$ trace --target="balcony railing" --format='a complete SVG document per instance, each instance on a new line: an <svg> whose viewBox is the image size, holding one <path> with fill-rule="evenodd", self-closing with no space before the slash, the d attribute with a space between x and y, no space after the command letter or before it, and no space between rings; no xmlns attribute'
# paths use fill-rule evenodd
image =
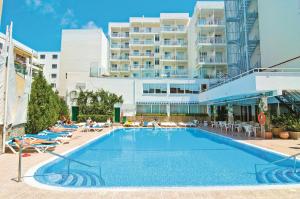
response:
<svg viewBox="0 0 300 199"><path fill-rule="evenodd" d="M154 69L154 65L149 65L145 64L147 65L132 65L132 69L139 70L151 70L149 69L153 70Z"/></svg>
<svg viewBox="0 0 300 199"><path fill-rule="evenodd" d="M130 71L130 67L111 67L111 72L129 72Z"/></svg>
<svg viewBox="0 0 300 199"><path fill-rule="evenodd" d="M200 44L225 44L226 42L225 38L223 37L200 37L197 39L197 43Z"/></svg>
<svg viewBox="0 0 300 199"><path fill-rule="evenodd" d="M157 28L142 28L134 29L136 28L132 28L130 29L131 33L159 33L159 30L161 29Z"/></svg>
<svg viewBox="0 0 300 199"><path fill-rule="evenodd" d="M186 46L187 45L187 41L177 40L164 40L166 41L162 41L162 45L171 46Z"/></svg>
<svg viewBox="0 0 300 199"><path fill-rule="evenodd" d="M162 70L162 74L161 72L162 76L172 77L170 76L187 76L188 74L188 70L186 69L166 69Z"/></svg>
<svg viewBox="0 0 300 199"><path fill-rule="evenodd" d="M132 45L153 45L154 43L154 41L152 40L131 40L130 43Z"/></svg>
<svg viewBox="0 0 300 199"><path fill-rule="evenodd" d="M174 56L170 55L172 56L162 56L161 59L164 60L179 61L186 61L187 60L187 56Z"/></svg>
<svg viewBox="0 0 300 199"><path fill-rule="evenodd" d="M199 27L200 26L207 25L225 25L225 21L222 19L200 19L198 22Z"/></svg>
<svg viewBox="0 0 300 199"><path fill-rule="evenodd" d="M186 26L162 26L161 29L162 32L185 32L186 30Z"/></svg>
<svg viewBox="0 0 300 199"><path fill-rule="evenodd" d="M129 50L129 45L125 44L111 44L111 48L116 48L127 49L128 48Z"/></svg>
<svg viewBox="0 0 300 199"><path fill-rule="evenodd" d="M197 63L226 63L226 58L224 57L213 56L209 57L203 57L199 56L201 57L197 58Z"/></svg>
<svg viewBox="0 0 300 199"><path fill-rule="evenodd" d="M129 33L113 33L112 32L111 37L116 38L129 38Z"/></svg>
<svg viewBox="0 0 300 199"><path fill-rule="evenodd" d="M154 57L154 53L148 53L144 52L134 53L134 52L129 55L131 56L141 56L150 57Z"/></svg>
<svg viewBox="0 0 300 199"><path fill-rule="evenodd" d="M120 60L129 60L129 56L111 56L111 59Z"/></svg>

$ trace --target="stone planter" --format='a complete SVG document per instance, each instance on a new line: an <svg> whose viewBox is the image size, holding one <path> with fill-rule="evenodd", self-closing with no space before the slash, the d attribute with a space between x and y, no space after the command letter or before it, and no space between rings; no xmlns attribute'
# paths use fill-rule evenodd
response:
<svg viewBox="0 0 300 199"><path fill-rule="evenodd" d="M279 137L282 139L288 139L289 137L289 132L285 131L284 132L280 132Z"/></svg>
<svg viewBox="0 0 300 199"><path fill-rule="evenodd" d="M272 132L265 132L265 139L272 139L273 135Z"/></svg>
<svg viewBox="0 0 300 199"><path fill-rule="evenodd" d="M296 139L296 140L300 139L300 132L289 132L290 138L292 139Z"/></svg>
<svg viewBox="0 0 300 199"><path fill-rule="evenodd" d="M280 132L284 131L283 130L282 128L274 127L273 129L272 127L272 132L274 137L279 137Z"/></svg>

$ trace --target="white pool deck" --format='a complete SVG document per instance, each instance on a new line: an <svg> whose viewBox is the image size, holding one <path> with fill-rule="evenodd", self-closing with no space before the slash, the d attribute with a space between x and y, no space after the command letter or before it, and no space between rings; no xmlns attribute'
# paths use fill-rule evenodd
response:
<svg viewBox="0 0 300 199"><path fill-rule="evenodd" d="M251 186L245 187L226 187L220 188L216 187L212 188L162 188L116 189L118 188L108 189L78 190L51 190L34 187L24 182L18 183L13 180L17 175L18 155L14 154L4 154L0 156L0 199L21 198L19 199L32 198L44 199L51 198L77 198L75 199L83 198L107 198L111 199L136 198L157 198L162 199L183 198L208 199L212 198L231 199L235 199L253 198L258 199L269 198L273 199L278 198L286 199L300 198L300 186L288 186L272 187L268 186L260 187ZM272 140L246 139L237 138L246 142L290 155L300 152L300 140ZM56 148L55 152L60 153L64 153L102 135L109 133L111 129L104 129L101 133L97 132L75 132L72 140L69 144L61 145ZM54 157L49 154L44 154L32 153L30 157L23 158L23 173L25 173L35 166Z"/></svg>

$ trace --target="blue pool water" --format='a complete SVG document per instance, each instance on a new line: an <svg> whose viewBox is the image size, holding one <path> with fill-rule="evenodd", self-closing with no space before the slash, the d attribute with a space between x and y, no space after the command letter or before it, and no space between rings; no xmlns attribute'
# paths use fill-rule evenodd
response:
<svg viewBox="0 0 300 199"><path fill-rule="evenodd" d="M256 165L259 164L264 164L284 158L283 156L254 147L237 142L231 139L196 129L119 129L72 152L67 155L68 158L79 161L89 165L83 165L76 162L72 162L68 165L68 160L60 158L43 166L36 171L34 177L39 182L50 185L65 187L142 187L162 186L166 187L179 186L224 186L247 185L277 184L300 183L300 163L298 162L296 172L293 172L293 160L284 161L276 165L271 164L267 165Z"/></svg>

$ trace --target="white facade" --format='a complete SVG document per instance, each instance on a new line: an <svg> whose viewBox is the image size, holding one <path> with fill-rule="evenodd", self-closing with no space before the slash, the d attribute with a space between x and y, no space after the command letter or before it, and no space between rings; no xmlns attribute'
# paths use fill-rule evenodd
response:
<svg viewBox="0 0 300 199"><path fill-rule="evenodd" d="M209 79L213 79L225 77L227 73L227 57L225 25L224 12L224 2L212 2L198 1L194 9L194 13L190 21L188 33L189 47L188 53L189 57L189 63L188 61L191 76L200 78Z"/></svg>
<svg viewBox="0 0 300 199"><path fill-rule="evenodd" d="M279 63L296 57L300 55L300 0L290 0L286 1L278 0L258 0L258 6L259 30L261 58L261 62L263 67L268 67ZM289 64L284 64L284 66L288 66L293 67L300 65L300 59L298 59L297 62L292 62Z"/></svg>
<svg viewBox="0 0 300 199"><path fill-rule="evenodd" d="M43 74L47 81L52 87L54 89L60 88L59 87L59 77L60 59L60 52L38 52L38 63L42 65L43 67Z"/></svg>
<svg viewBox="0 0 300 199"><path fill-rule="evenodd" d="M58 88L60 95L65 96L67 92L66 84L69 80L68 75L70 73L81 73L81 78L85 79L89 77L89 76L98 77L107 73L108 62L108 41L101 29L90 29L88 30L81 29L77 30L63 30L62 35L61 50L61 54L59 74L59 83L60 87Z"/></svg>
<svg viewBox="0 0 300 199"><path fill-rule="evenodd" d="M97 91L95 90L102 89L114 93L118 95L122 95L124 101L123 104L123 110L126 110L126 107L131 107L129 112L142 113L139 107L146 106L155 106L161 104L167 108L164 113L169 114L172 110L171 106L181 106L185 105L187 107L191 105L202 106L202 111L204 114L206 110L205 106L199 104L200 89L207 86L207 80L193 79L182 79L160 78L129 78L107 77L96 78L94 77L82 78L88 76L88 73L81 73L68 73L68 80L66 83L66 89L69 91L67 95L67 101L70 106L76 106L76 100L73 99L77 97L74 91L78 93L80 89ZM124 111L123 115L129 114L128 112ZM190 111L188 110L181 110L184 111ZM181 112L186 113L188 112Z"/></svg>
<svg viewBox="0 0 300 199"><path fill-rule="evenodd" d="M188 54L187 50L188 46L187 28L189 23L189 15L186 13L161 13L159 17L155 18L137 17L131 17L128 23L110 23L109 26L110 48L110 71L112 76L121 77L163 78L167 77L178 78L184 78L188 77Z"/></svg>

